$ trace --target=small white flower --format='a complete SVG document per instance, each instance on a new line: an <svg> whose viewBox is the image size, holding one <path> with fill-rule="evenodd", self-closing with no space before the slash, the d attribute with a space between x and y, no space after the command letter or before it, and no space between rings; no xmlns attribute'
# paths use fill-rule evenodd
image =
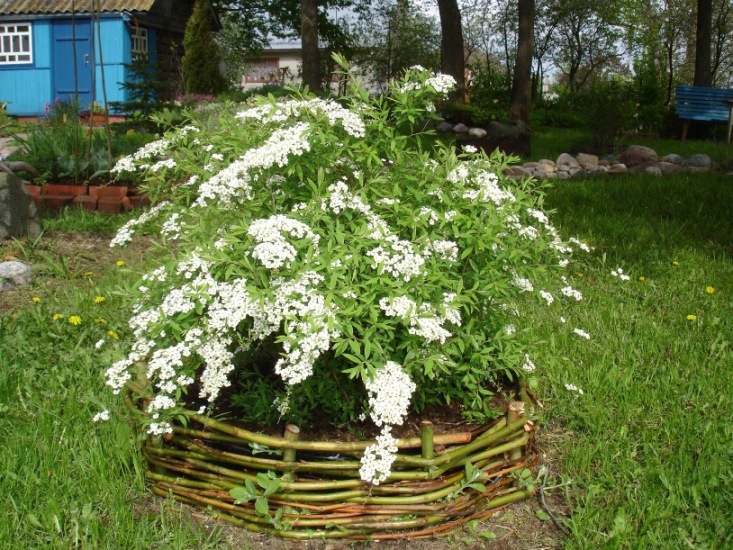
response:
<svg viewBox="0 0 733 550"><path fill-rule="evenodd" d="M584 391L580 388L577 386L573 384L565 384L565 388L569 391L579 393L577 394L583 395Z"/></svg>
<svg viewBox="0 0 733 550"><path fill-rule="evenodd" d="M92 420L94 422L101 422L108 421L110 417L109 412L107 409L104 410L95 414Z"/></svg>
<svg viewBox="0 0 733 550"><path fill-rule="evenodd" d="M574 327L573 332L579 336L587 340L591 338L589 334L585 331L579 328L575 328Z"/></svg>

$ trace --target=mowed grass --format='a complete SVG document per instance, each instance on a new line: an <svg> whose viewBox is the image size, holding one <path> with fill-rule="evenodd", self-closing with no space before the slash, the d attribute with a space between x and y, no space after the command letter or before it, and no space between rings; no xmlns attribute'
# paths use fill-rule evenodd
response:
<svg viewBox="0 0 733 550"><path fill-rule="evenodd" d="M568 283L584 293L581 303L534 304L526 326L540 343L531 351L541 382L537 395L546 408L540 414L540 429L553 434L553 446L541 460L551 468L546 493L566 498L571 512L560 520L568 527L567 548L723 548L733 545L733 350L733 177L717 174L660 178L645 177L559 182L548 193L546 206L557 210L552 219L565 236L575 235L596 248L571 266ZM2 256L29 260L41 266L33 287L17 294L17 304L0 317L0 490L6 499L0 511L0 545L15 548L207 548L227 546L221 531L194 520L177 505L146 495L138 440L127 419L124 404L110 396L103 382L114 340L109 331L125 339L129 305L120 298L119 289L132 284L143 260L139 250L96 252L87 261L56 260L52 233L36 242L2 243ZM84 229L90 237L113 231L109 219L76 213L52 221L51 230ZM92 423L93 416L105 407L110 409L110 422ZM631 277L627 282L611 275L619 266ZM589 332L590 341L572 332L574 327ZM574 383L584 394L565 388Z"/></svg>
<svg viewBox="0 0 733 550"><path fill-rule="evenodd" d="M553 219L564 235L576 234L596 249L572 266L569 282L584 293L582 304L538 306L532 318L536 337L546 342L535 351L544 384L545 422L564 433L561 444L562 466L554 473L559 484L565 482L570 508L568 548L733 548L733 348L733 176L711 174L668 178L643 177L560 183L548 194L547 207L558 209ZM626 282L611 274L619 266L631 278ZM577 327L591 335L589 341L572 332ZM565 388L571 383L583 390L583 394Z"/></svg>

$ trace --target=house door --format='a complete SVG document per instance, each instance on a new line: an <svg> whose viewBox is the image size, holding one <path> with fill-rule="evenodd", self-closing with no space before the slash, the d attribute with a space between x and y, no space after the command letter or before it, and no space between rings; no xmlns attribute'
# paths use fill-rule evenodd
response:
<svg viewBox="0 0 733 550"><path fill-rule="evenodd" d="M61 20L53 22L53 65L54 99L59 98L65 101L73 100L77 96L80 109L88 109L93 99L93 76L94 62L92 54L91 20Z"/></svg>

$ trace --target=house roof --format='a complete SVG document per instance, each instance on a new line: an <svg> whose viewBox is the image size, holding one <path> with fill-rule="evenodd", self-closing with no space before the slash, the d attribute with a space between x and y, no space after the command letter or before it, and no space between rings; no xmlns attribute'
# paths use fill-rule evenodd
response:
<svg viewBox="0 0 733 550"><path fill-rule="evenodd" d="M149 11L156 0L0 0L0 15L43 14L60 14L83 13L90 13L98 9L102 12L141 11L145 12Z"/></svg>

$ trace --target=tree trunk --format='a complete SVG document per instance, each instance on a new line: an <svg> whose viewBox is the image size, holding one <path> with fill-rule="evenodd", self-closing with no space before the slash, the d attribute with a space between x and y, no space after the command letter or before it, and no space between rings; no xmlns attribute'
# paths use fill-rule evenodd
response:
<svg viewBox="0 0 733 550"><path fill-rule="evenodd" d="M517 52L512 86L511 101L509 109L510 116L519 122L521 126L527 126L529 122L529 115L531 107L532 93L532 58L534 43L535 0L518 0L518 8L519 20Z"/></svg>
<svg viewBox="0 0 733 550"><path fill-rule="evenodd" d="M302 50L302 71L303 83L313 92L320 91L321 87L319 55L317 17L318 13L317 0L301 0L301 28Z"/></svg>
<svg viewBox="0 0 733 550"><path fill-rule="evenodd" d="M711 55L712 13L712 0L697 0L696 44L695 63L694 85L699 86L708 87L712 86Z"/></svg>
<svg viewBox="0 0 733 550"><path fill-rule="evenodd" d="M438 0L438 4L441 26L441 71L454 77L457 83L457 90L449 96L452 101L462 104L465 100L465 75L463 38L460 12L456 0Z"/></svg>

